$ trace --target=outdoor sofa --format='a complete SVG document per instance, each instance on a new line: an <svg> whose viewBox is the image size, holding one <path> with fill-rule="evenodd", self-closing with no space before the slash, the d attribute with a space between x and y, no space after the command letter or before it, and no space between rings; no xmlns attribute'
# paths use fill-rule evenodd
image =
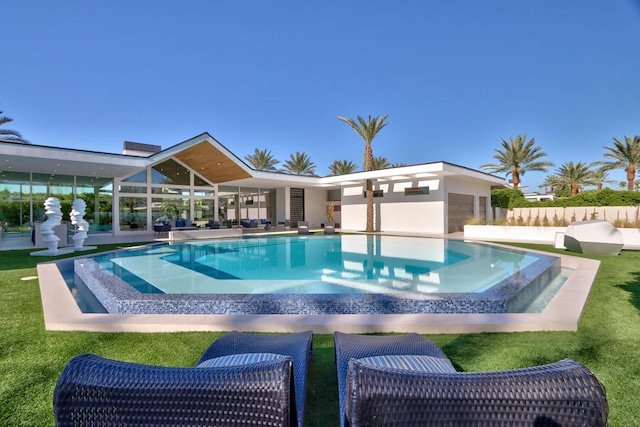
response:
<svg viewBox="0 0 640 427"><path fill-rule="evenodd" d="M63 370L55 386L53 401L56 426L159 426L198 426L202 425L229 426L302 426L305 400L306 371L311 355L311 332L268 336L261 336L234 331L215 341L205 352L194 368L181 368L146 365L108 359L90 354L75 356Z"/></svg>
<svg viewBox="0 0 640 427"><path fill-rule="evenodd" d="M604 387L586 367L570 359L542 366L493 372L458 372L441 350L427 339L416 334L393 336L359 336L336 332L334 336L339 388L341 426L491 426L606 426L608 416L608 407Z"/></svg>

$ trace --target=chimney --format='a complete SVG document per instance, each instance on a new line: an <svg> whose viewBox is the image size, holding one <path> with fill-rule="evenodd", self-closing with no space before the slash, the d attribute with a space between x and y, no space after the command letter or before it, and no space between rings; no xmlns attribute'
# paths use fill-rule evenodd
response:
<svg viewBox="0 0 640 427"><path fill-rule="evenodd" d="M143 157L148 157L152 155L161 151L161 147L157 145L145 144L136 142L124 141L123 146L123 155L129 155Z"/></svg>

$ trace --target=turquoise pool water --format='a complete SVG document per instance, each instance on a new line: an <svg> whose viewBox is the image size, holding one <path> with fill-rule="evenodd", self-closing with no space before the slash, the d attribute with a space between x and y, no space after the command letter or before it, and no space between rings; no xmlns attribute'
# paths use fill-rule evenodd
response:
<svg viewBox="0 0 640 427"><path fill-rule="evenodd" d="M561 286L562 270L557 257L454 240L374 235L307 236L290 235L156 244L76 259L72 270L64 273L82 311L99 312L104 310L89 301L99 302L106 312L132 314L149 313L289 314L478 313L529 311L539 301L548 301L549 289Z"/></svg>
<svg viewBox="0 0 640 427"><path fill-rule="evenodd" d="M389 236L337 235L333 236L278 236L258 238L228 239L200 242L184 242L157 245L98 256L94 260L143 293L183 294L188 293L260 294L279 293L368 293L373 291L391 293L409 292L414 293L473 293L482 292L532 264L539 258L535 255L510 251L494 247L441 239L423 239Z"/></svg>

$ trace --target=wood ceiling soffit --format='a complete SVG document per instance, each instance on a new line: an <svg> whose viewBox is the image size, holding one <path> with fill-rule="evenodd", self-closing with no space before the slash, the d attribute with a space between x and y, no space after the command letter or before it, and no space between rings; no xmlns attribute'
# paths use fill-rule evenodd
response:
<svg viewBox="0 0 640 427"><path fill-rule="evenodd" d="M252 176L239 166L232 160L211 144L205 141L184 150L176 154L175 157L185 164L189 166L192 170L213 183L221 183L241 179L249 178Z"/></svg>

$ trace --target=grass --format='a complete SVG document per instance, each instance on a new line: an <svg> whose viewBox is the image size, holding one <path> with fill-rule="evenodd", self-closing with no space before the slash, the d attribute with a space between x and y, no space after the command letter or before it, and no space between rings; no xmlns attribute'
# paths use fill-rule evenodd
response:
<svg viewBox="0 0 640 427"><path fill-rule="evenodd" d="M38 282L21 278L36 275L35 264L49 259L41 257L29 257L30 250L0 252L0 379L0 426L53 426L52 394L57 377L67 362L79 353L93 353L106 357L134 362L172 366L193 366L209 344L223 333L106 333L45 331ZM610 410L609 426L640 426L640 407L637 403L640 388L640 252L624 251L620 256L591 256L602 263L578 332L539 332L431 335L427 336L444 350L458 370L471 371L497 370L524 367L553 362L568 357L586 364L606 386ZM308 426L333 426L338 424L337 380L333 357L332 335L314 335L314 359L309 372L306 421ZM563 252L546 245L517 245L552 252ZM114 249L116 245L103 245L99 251Z"/></svg>

